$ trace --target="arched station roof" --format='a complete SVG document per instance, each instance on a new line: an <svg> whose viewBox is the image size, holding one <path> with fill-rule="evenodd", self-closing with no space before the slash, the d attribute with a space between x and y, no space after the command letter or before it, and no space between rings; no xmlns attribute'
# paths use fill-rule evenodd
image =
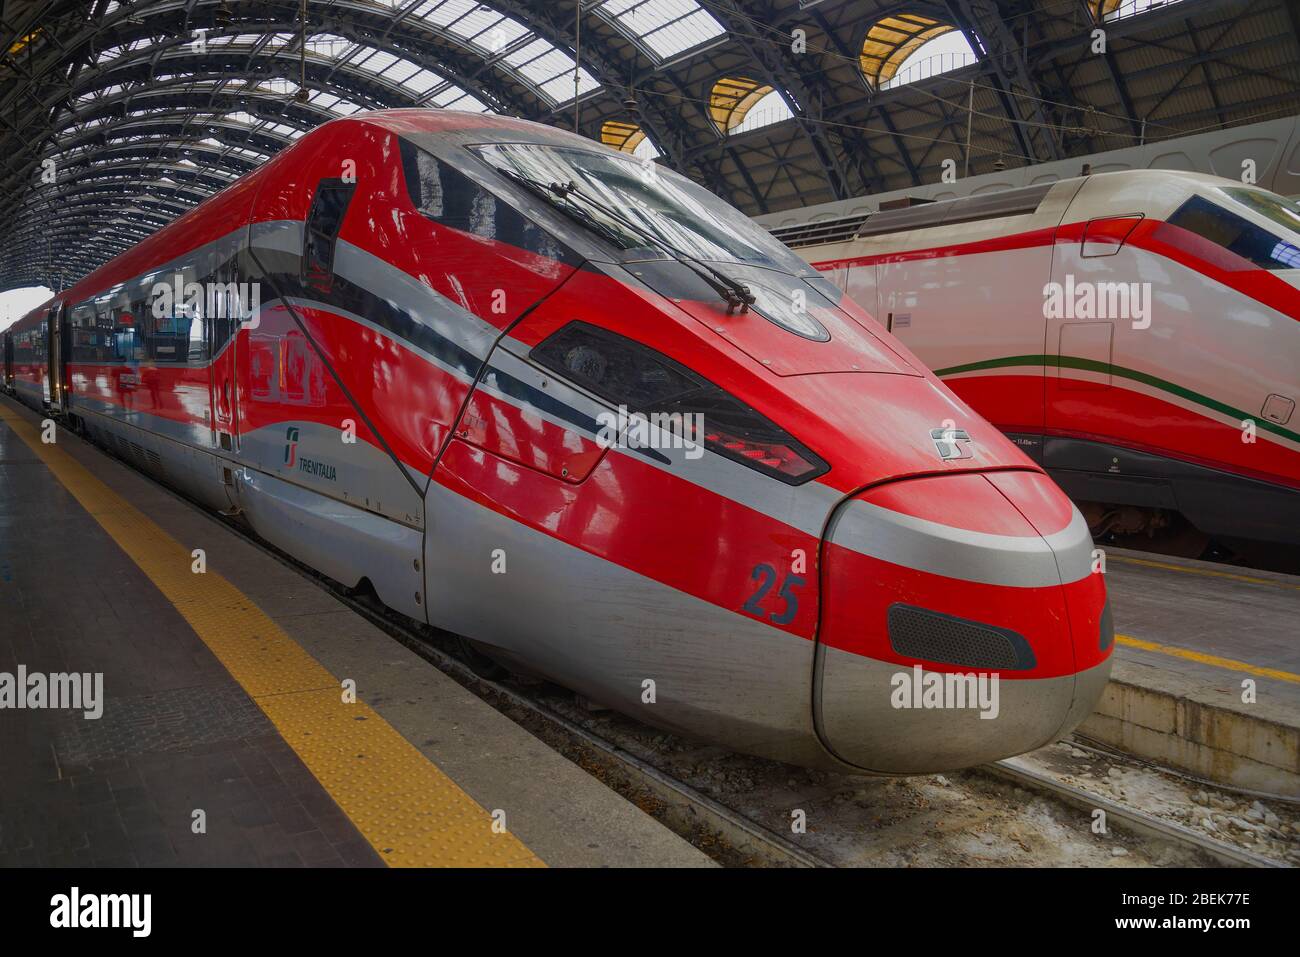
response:
<svg viewBox="0 0 1300 957"><path fill-rule="evenodd" d="M366 109L418 106L494 111L564 126L670 165L752 214L935 181L945 159L969 160L970 173L1077 155L1300 111L1300 0L915 0L308 0L4 0L0 15L0 208L6 228L0 244L0 289L44 283L59 289L185 211L322 121ZM970 53L937 68L898 72L926 43L959 33ZM777 108L753 110L764 97Z"/></svg>

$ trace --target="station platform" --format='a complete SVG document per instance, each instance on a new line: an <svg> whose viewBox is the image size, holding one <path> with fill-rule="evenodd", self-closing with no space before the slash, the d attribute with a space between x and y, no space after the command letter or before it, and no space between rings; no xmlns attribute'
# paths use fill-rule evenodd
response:
<svg viewBox="0 0 1300 957"><path fill-rule="evenodd" d="M1107 549L1107 583L1117 635L1113 677L1095 713L1079 728L1079 733L1152 761L1236 787L1300 797L1300 577L1118 549Z"/></svg>
<svg viewBox="0 0 1300 957"><path fill-rule="evenodd" d="M173 494L60 428L54 444L41 443L39 417L5 396L0 401L0 866L712 866L708 857L294 571ZM56 675L87 676L71 709L73 684L55 676L43 703L31 689ZM207 570L196 574L194 549L203 549ZM25 678L27 698L12 697L16 682Z"/></svg>

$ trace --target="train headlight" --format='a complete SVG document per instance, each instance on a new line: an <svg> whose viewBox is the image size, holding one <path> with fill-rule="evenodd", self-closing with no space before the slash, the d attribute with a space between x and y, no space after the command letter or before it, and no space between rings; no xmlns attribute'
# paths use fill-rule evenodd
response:
<svg viewBox="0 0 1300 957"><path fill-rule="evenodd" d="M549 370L613 404L646 416L702 416L703 436L697 436L709 450L791 485L799 485L829 470L827 463L766 417L681 364L633 340L588 323L574 321L557 331L533 349L530 358Z"/></svg>

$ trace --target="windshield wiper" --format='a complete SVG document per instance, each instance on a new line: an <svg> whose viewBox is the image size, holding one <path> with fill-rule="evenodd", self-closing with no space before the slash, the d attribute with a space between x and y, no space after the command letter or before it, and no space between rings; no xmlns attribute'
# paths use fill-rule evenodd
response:
<svg viewBox="0 0 1300 957"><path fill-rule="evenodd" d="M573 197L598 208L621 226L639 235L694 271L719 294L727 305L729 313L736 308L743 313L756 302L756 297L748 286L724 274L706 262L678 248L652 231L605 207L597 201L581 192L573 181L566 184L554 183L545 187L551 192L566 199Z"/></svg>
<svg viewBox="0 0 1300 957"><path fill-rule="evenodd" d="M566 203L562 206L556 207L560 212L611 242L619 249L627 249L632 248L620 234L599 220L586 210L570 203ZM554 194L547 185L509 169L494 167L499 172L555 206L551 201Z"/></svg>
<svg viewBox="0 0 1300 957"><path fill-rule="evenodd" d="M707 263L679 249L651 231L613 212L597 201L580 192L574 183L544 183L511 169L494 167L499 172L546 199L558 198L562 204L554 204L561 212L609 240L620 249L634 248L626 244L625 239L591 213L573 202L574 198L597 208L606 216L689 268L717 292L727 305L729 313L736 309L743 313L756 302L756 297L748 286L722 273Z"/></svg>

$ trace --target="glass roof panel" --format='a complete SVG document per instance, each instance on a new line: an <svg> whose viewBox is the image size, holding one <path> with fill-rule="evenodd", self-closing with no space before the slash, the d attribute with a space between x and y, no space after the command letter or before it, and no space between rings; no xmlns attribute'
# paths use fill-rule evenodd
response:
<svg viewBox="0 0 1300 957"><path fill-rule="evenodd" d="M381 77L401 87L414 98L428 97L435 105L476 112L491 112L484 103L432 71L383 50L358 44L350 46L343 55L337 57L338 61ZM331 101L320 101L321 105L343 114L351 114L368 108L343 98L338 98ZM309 39L309 49L314 41Z"/></svg>
<svg viewBox="0 0 1300 957"><path fill-rule="evenodd" d="M894 74L880 84L882 89L889 89L915 82L973 64L979 59L961 30L951 29L947 32L932 38L915 47L907 56L897 63Z"/></svg>
<svg viewBox="0 0 1300 957"><path fill-rule="evenodd" d="M661 60L698 46L725 34L724 28L694 0L608 0L596 11L626 35L642 42Z"/></svg>
<svg viewBox="0 0 1300 957"><path fill-rule="evenodd" d="M402 85L416 95L423 95L445 81L432 72L426 69L418 68Z"/></svg>
<svg viewBox="0 0 1300 957"><path fill-rule="evenodd" d="M731 129L731 133L736 134L770 125L791 118L793 114L779 91L772 90L760 98L745 112L743 120Z"/></svg>
<svg viewBox="0 0 1300 957"><path fill-rule="evenodd" d="M436 91L427 101L428 105L468 112L487 113L492 111L476 97L448 83L444 89Z"/></svg>
<svg viewBox="0 0 1300 957"><path fill-rule="evenodd" d="M475 0L430 0L412 12L434 28L467 43L488 57L499 56L528 84L556 103L566 102L574 98L573 82L574 60L570 54L537 35L521 22ZM580 69L578 95L598 89L600 85L586 69ZM567 87L559 78L567 73Z"/></svg>
<svg viewBox="0 0 1300 957"><path fill-rule="evenodd" d="M328 58L340 58L353 46L352 42L343 37L330 34L317 34L307 38L306 46L309 53Z"/></svg>
<svg viewBox="0 0 1300 957"><path fill-rule="evenodd" d="M1135 16L1180 2L1182 0L1099 0L1094 0L1093 7L1099 19L1109 22Z"/></svg>
<svg viewBox="0 0 1300 957"><path fill-rule="evenodd" d="M430 24L471 43L483 52L494 54L525 37L533 36L531 31L520 22L499 12L487 5L471 0L433 0L415 11L414 16L420 17Z"/></svg>
<svg viewBox="0 0 1300 957"><path fill-rule="evenodd" d="M128 43L106 49L98 55L98 60L110 60L140 48L148 41L142 40L136 40Z"/></svg>
<svg viewBox="0 0 1300 957"><path fill-rule="evenodd" d="M571 100L574 94L574 61L566 54L542 39L536 39L526 45L507 54L504 59L522 76L544 92L553 101L561 103ZM580 69L578 95L584 94L599 88L599 83L584 69Z"/></svg>

